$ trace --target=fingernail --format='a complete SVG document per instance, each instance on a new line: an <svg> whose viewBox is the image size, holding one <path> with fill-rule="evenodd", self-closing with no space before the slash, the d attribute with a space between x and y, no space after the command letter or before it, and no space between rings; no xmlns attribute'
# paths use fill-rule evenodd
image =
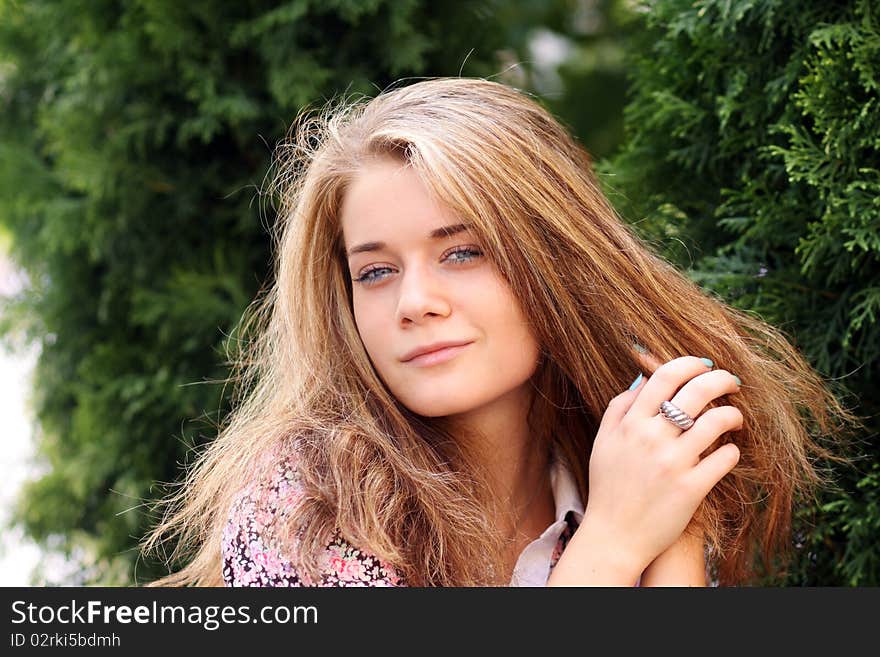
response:
<svg viewBox="0 0 880 657"><path fill-rule="evenodd" d="M638 343L633 343L634 348L639 352L645 354L643 353L647 353L647 348Z"/></svg>
<svg viewBox="0 0 880 657"><path fill-rule="evenodd" d="M643 375L644 374L640 373L630 386L628 390L631 391L635 389L640 383L643 378Z"/></svg>
<svg viewBox="0 0 880 657"><path fill-rule="evenodd" d="M734 374L734 378L738 386L742 386L742 383L739 377L735 375Z"/></svg>
<svg viewBox="0 0 880 657"><path fill-rule="evenodd" d="M707 367L711 368L714 367L714 363L711 359L703 357L700 359Z"/></svg>

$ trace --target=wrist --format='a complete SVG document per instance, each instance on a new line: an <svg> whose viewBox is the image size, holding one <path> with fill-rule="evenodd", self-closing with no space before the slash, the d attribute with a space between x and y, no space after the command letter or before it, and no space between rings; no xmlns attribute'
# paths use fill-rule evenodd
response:
<svg viewBox="0 0 880 657"><path fill-rule="evenodd" d="M629 587L634 586L650 560L646 561L633 552L628 541L614 538L612 533L601 523L586 516L569 542L564 552L554 568L548 581L548 586L614 586Z"/></svg>

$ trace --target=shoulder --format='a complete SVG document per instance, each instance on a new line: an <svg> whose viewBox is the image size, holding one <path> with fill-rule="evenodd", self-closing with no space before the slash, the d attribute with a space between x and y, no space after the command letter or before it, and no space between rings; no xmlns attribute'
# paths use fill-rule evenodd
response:
<svg viewBox="0 0 880 657"><path fill-rule="evenodd" d="M281 521L295 511L304 494L297 469L292 460L285 460L277 465L268 481L250 485L238 493L231 507L222 535L222 574L225 586L404 586L403 582L391 566L378 558L352 546L337 532L319 557L321 572L320 582L312 582L305 573L300 573L294 566L293 541L283 540L280 534Z"/></svg>

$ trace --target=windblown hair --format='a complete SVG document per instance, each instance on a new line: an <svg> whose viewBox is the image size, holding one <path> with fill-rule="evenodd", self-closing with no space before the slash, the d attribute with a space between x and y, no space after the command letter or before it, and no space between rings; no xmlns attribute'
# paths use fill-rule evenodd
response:
<svg viewBox="0 0 880 657"><path fill-rule="evenodd" d="M706 355L744 381L740 392L709 405L734 404L745 416L742 430L722 436L713 447L734 440L742 455L739 464L714 487L695 515L691 526L705 535L713 576L720 586L749 583L761 566L773 573L790 550L793 505L808 501L830 481L820 463L841 458L831 440L854 418L779 330L710 296L662 259L621 220L599 188L588 154L548 112L526 95L502 84L479 79L430 79L382 93L372 99L345 100L300 115L279 151L271 194L281 202L273 236L274 282L250 305L240 327L241 349L233 359L234 409L175 495L169 496L163 519L146 540L146 550L175 541L169 561L186 565L155 585L217 585L221 583L221 534L235 496L249 483L267 480L280 459L291 458L298 466L306 494L282 534L301 567L317 580L317 556L337 529L350 544L390 562L410 586L502 585L505 541L490 523L500 503L490 489L476 455L442 418L424 418L403 407L379 378L361 342L353 316L351 286L343 249L339 212L348 184L369 161L390 156L410 165L434 196L471 224L481 244L522 305L543 353L532 383L537 392L528 420L540 449L556 448L572 471L583 500L588 498L588 463L594 437L609 401L627 387L641 367L632 344L638 342L663 362L682 355Z"/></svg>

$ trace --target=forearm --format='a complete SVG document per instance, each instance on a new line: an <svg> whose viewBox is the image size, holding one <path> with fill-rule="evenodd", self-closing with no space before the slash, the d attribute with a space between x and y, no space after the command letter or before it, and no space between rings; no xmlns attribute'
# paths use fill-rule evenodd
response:
<svg viewBox="0 0 880 657"><path fill-rule="evenodd" d="M684 532L680 538L661 554L645 569L640 582L641 587L707 587L705 552L705 544L702 537Z"/></svg>
<svg viewBox="0 0 880 657"><path fill-rule="evenodd" d="M704 539L700 536L686 531L668 548L645 566L637 555L627 553L623 542L610 540L607 535L585 523L575 533L553 570L548 581L548 586L609 586L632 587L638 580L640 587L682 586L695 587L707 586Z"/></svg>
<svg viewBox="0 0 880 657"><path fill-rule="evenodd" d="M569 542L564 552L554 568L546 586L595 586L632 587L638 579L644 567L636 556L628 554L626 550L615 546L613 541L609 541L607 536L583 523Z"/></svg>

